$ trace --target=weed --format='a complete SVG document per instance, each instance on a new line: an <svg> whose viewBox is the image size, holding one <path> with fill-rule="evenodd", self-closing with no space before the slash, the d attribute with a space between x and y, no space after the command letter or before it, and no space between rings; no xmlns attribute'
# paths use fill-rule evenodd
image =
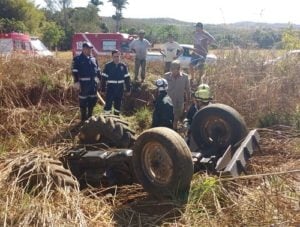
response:
<svg viewBox="0 0 300 227"><path fill-rule="evenodd" d="M144 129L150 128L152 120L152 112L147 107L143 107L139 109L138 109L134 115L135 120L138 127L139 131L146 130Z"/></svg>

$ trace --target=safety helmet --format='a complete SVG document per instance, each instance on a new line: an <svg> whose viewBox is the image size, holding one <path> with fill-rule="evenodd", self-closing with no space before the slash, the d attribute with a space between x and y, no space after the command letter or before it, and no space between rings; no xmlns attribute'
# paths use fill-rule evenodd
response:
<svg viewBox="0 0 300 227"><path fill-rule="evenodd" d="M168 83L166 79L160 78L162 79L159 79L155 81L155 85L156 85L159 91L166 91L168 88Z"/></svg>
<svg viewBox="0 0 300 227"><path fill-rule="evenodd" d="M200 100L204 102L208 102L212 99L209 85L207 84L200 84L197 89L195 93L194 94L195 98Z"/></svg>

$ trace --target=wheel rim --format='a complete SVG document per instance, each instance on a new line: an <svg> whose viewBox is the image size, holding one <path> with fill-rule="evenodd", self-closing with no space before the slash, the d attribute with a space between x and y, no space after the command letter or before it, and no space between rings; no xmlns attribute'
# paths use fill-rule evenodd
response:
<svg viewBox="0 0 300 227"><path fill-rule="evenodd" d="M173 174L173 164L172 160L168 154L166 148L159 143L157 142L148 142L144 147L142 152L142 156L143 170L146 175L151 182L164 185L170 182Z"/></svg>
<svg viewBox="0 0 300 227"><path fill-rule="evenodd" d="M229 143L231 138L232 132L230 125L225 121L221 118L212 116L207 119L206 120L204 125L202 127L200 124L201 134L202 135L204 139L205 138L207 143L210 143L219 144L220 146L225 145Z"/></svg>

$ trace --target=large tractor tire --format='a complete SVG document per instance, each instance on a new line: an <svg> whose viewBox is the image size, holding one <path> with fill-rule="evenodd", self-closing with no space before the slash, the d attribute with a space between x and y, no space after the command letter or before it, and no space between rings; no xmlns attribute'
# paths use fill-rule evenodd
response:
<svg viewBox="0 0 300 227"><path fill-rule="evenodd" d="M81 143L86 144L105 143L111 147L128 148L132 146L135 141L134 131L133 131L128 127L128 123L123 121L115 116L107 115L109 116L101 115L98 117L92 117L88 119L80 129L79 138Z"/></svg>
<svg viewBox="0 0 300 227"><path fill-rule="evenodd" d="M157 127L145 131L138 137L133 149L133 166L137 179L146 191L158 198L165 199L172 199L186 201L187 199L193 172L193 165L191 153L187 145L181 136L172 130L164 127Z"/></svg>
<svg viewBox="0 0 300 227"><path fill-rule="evenodd" d="M194 140L201 152L204 157L209 157L214 156L221 157L229 145L233 145L242 140L247 134L247 130L245 122L240 114L236 110L229 106L222 104L210 104L197 112L193 119L191 127L191 133Z"/></svg>
<svg viewBox="0 0 300 227"><path fill-rule="evenodd" d="M79 185L76 179L69 170L64 168L61 162L52 158L45 154L34 153L30 153L23 156L24 157L17 158L10 162L11 167L11 171L9 175L9 180L17 179L13 181L16 182L18 186L22 187L28 192L33 193L37 193L43 190L47 191L52 190L56 190L60 188L71 190L79 190Z"/></svg>

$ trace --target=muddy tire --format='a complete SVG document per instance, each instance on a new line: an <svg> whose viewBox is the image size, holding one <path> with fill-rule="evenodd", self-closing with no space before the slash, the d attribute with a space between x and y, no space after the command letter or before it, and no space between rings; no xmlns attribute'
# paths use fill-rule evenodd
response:
<svg viewBox="0 0 300 227"><path fill-rule="evenodd" d="M56 190L60 188L71 190L79 190L79 185L76 179L69 170L64 168L61 162L43 154L28 154L23 157L19 159L14 160L11 164L12 164L11 172L9 176L9 180L15 179L18 186L22 187L28 192L37 193L43 190Z"/></svg>
<svg viewBox="0 0 300 227"><path fill-rule="evenodd" d="M98 117L92 117L84 123L81 129L79 134L79 138L81 143L86 144L105 143L111 147L128 148L132 146L135 141L134 131L133 131L128 127L128 123L121 120L117 117L101 115Z"/></svg>
<svg viewBox="0 0 300 227"><path fill-rule="evenodd" d="M101 121L104 119L94 118L96 117L92 117L85 121L84 123L80 129L79 136L80 141L85 144L90 144L97 143L97 141L100 141L101 137Z"/></svg>
<svg viewBox="0 0 300 227"><path fill-rule="evenodd" d="M216 157L222 156L226 149L229 145L233 145L242 140L247 134L247 130L245 122L240 114L236 110L229 106L222 104L211 104L198 111L195 115L191 126L191 130L192 136L195 142L200 149L203 156L205 157L218 156Z"/></svg>
<svg viewBox="0 0 300 227"><path fill-rule="evenodd" d="M174 199L184 201L186 201L193 173L193 165L191 153L187 145L181 136L174 131L170 129L162 127L157 127L145 131L138 137L133 149L133 167L137 178L146 191L158 198L165 199Z"/></svg>

